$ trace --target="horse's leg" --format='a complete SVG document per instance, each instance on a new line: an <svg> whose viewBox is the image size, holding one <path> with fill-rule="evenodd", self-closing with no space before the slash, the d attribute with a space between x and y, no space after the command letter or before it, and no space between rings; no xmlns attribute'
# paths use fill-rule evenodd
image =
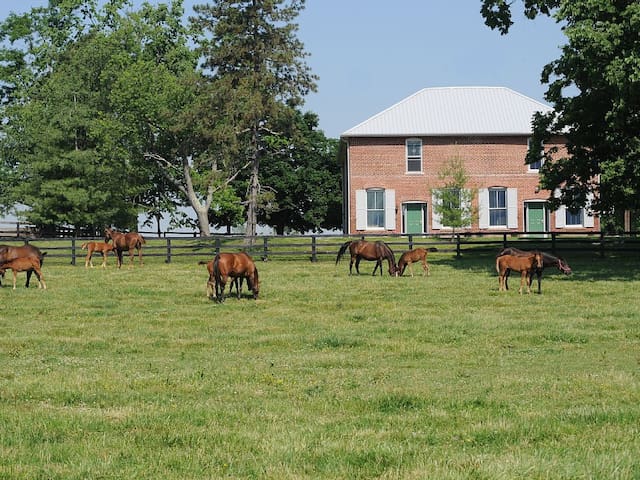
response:
<svg viewBox="0 0 640 480"><path fill-rule="evenodd" d="M13 277L13 290L16 290L17 275L17 271L14 269L12 269ZM27 274L28 276L28 271Z"/></svg>
<svg viewBox="0 0 640 480"><path fill-rule="evenodd" d="M410 272L412 278L414 276L413 269L413 263L414 262L410 261L409 260L408 265Z"/></svg>
<svg viewBox="0 0 640 480"><path fill-rule="evenodd" d="M43 289L47 289L45 281L44 283L44 278L42 273L41 270L37 269L34 270L39 283L39 288Z"/></svg>
<svg viewBox="0 0 640 480"><path fill-rule="evenodd" d="M430 275L430 268L426 260L426 256L422 261L423 265L423 275L426 273L427 276Z"/></svg>
<svg viewBox="0 0 640 480"><path fill-rule="evenodd" d="M26 276L26 281L25 288L29 288L30 284L30 280L32 273L31 269L30 271L27 271ZM15 282L14 285L15 287Z"/></svg>
<svg viewBox="0 0 640 480"><path fill-rule="evenodd" d="M88 250L85 260L85 268L89 268L89 266L90 264L92 268L93 266L91 259L92 255L91 250Z"/></svg>
<svg viewBox="0 0 640 480"><path fill-rule="evenodd" d="M102 253L103 257L102 268L106 268L107 262L108 252L107 250L103 250Z"/></svg>
<svg viewBox="0 0 640 480"><path fill-rule="evenodd" d="M376 272L378 268L379 266L382 274L382 265L380 260L378 259L377 258L372 275L373 276L375 276Z"/></svg>
<svg viewBox="0 0 640 480"><path fill-rule="evenodd" d="M508 280L511 269L507 268L505 271L504 276L504 289L507 290L508 290Z"/></svg>
<svg viewBox="0 0 640 480"><path fill-rule="evenodd" d="M129 267L132 268L134 267L134 263L135 251L133 246L130 246L128 252L129 250L130 262Z"/></svg>
<svg viewBox="0 0 640 480"><path fill-rule="evenodd" d="M528 274L527 270L523 270L521 273L521 281L520 285L519 294L523 294L523 288L526 283L527 289L527 293L530 293L530 288L528 282L528 277L527 279Z"/></svg>

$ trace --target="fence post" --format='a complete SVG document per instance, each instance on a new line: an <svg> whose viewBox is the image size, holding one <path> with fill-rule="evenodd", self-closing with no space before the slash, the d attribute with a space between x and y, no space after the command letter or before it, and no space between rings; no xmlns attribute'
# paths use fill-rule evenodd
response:
<svg viewBox="0 0 640 480"><path fill-rule="evenodd" d="M552 242L551 245L552 252L555 256L556 254L556 244L557 232L552 232L551 235Z"/></svg>
<svg viewBox="0 0 640 480"><path fill-rule="evenodd" d="M219 237L216 237L215 240L215 252L214 256L220 253L221 245L221 241Z"/></svg>
<svg viewBox="0 0 640 480"><path fill-rule="evenodd" d="M408 243L409 250L413 250L413 235L411 234L409 234L408 237L409 242Z"/></svg>
<svg viewBox="0 0 640 480"><path fill-rule="evenodd" d="M315 235L312 235L311 239L312 243L311 248L311 259L312 263L316 263L317 261L317 239Z"/></svg>
<svg viewBox="0 0 640 480"><path fill-rule="evenodd" d="M268 259L268 237L266 236L264 237L263 238L263 254L262 259L263 261L267 261Z"/></svg>
<svg viewBox="0 0 640 480"><path fill-rule="evenodd" d="M461 248L460 233L456 234L456 257L459 258L461 257Z"/></svg>
<svg viewBox="0 0 640 480"><path fill-rule="evenodd" d="M72 249L71 256L71 263L74 267L76 264L76 239L75 237L71 239L71 251Z"/></svg>
<svg viewBox="0 0 640 480"><path fill-rule="evenodd" d="M171 238L166 237L167 255L165 262L167 263L171 263L171 258L172 254L171 247Z"/></svg>
<svg viewBox="0 0 640 480"><path fill-rule="evenodd" d="M507 248L508 244L507 246L507 233L503 233L503 248Z"/></svg>

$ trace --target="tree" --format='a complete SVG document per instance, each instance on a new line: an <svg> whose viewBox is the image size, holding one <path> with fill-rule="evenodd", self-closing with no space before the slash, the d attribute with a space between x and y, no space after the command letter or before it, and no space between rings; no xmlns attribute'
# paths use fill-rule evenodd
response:
<svg viewBox="0 0 640 480"><path fill-rule="evenodd" d="M469 178L466 172L463 161L459 158L455 157L446 162L442 170L438 172L439 183L437 187L432 189L432 193L434 200L432 208L443 226L451 227L454 233L458 229L470 226L475 218L475 211L472 206L473 198L473 192L466 187Z"/></svg>
<svg viewBox="0 0 640 480"><path fill-rule="evenodd" d="M277 152L269 155L263 165L260 182L269 193L270 206L259 211L259 222L275 227L277 234L283 234L286 229L300 232L339 228L341 224L341 207L342 203L340 165L337 159L338 140L327 139L322 131L318 130L318 117L314 113L295 111L294 122L278 127L284 134L265 138L270 146L269 151Z"/></svg>
<svg viewBox="0 0 640 480"><path fill-rule="evenodd" d="M219 90L227 100L228 114L226 118L231 119L233 127L243 147L242 153L249 163L249 178L247 192L247 236L255 236L258 217L258 205L260 193L260 166L266 147L265 136L275 133L274 126L284 116L290 115L292 107L300 105L304 96L310 91L315 90L315 80L304 60L307 55L296 36L297 26L293 21L304 6L304 0L217 0L211 4L197 5L193 8L197 15L191 21L200 34L198 42L204 61L204 66L212 76L216 77Z"/></svg>
<svg viewBox="0 0 640 480"><path fill-rule="evenodd" d="M540 79L549 86L545 97L554 107L554 111L546 115L537 114L533 120L533 147L526 158L528 162L538 160L543 153L545 161L541 169L541 186L550 191L549 203L554 207L564 204L569 208L579 208L590 202L592 210L604 215L640 208L640 3L635 0L550 0L542 1L524 0L525 12L532 19L538 14L552 15L561 25L569 43L563 47L561 57L545 66ZM511 24L511 3L503 0L483 0L482 9L487 25L506 34ZM543 149L544 142L556 135L562 135L567 139L566 154L555 149Z"/></svg>

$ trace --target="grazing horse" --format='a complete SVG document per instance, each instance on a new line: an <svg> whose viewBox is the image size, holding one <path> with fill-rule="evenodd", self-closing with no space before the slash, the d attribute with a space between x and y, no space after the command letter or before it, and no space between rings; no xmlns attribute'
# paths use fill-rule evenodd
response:
<svg viewBox="0 0 640 480"><path fill-rule="evenodd" d="M199 261L198 264L201 265L206 265L209 274L209 278L207 282L206 291L208 299L213 299L215 295L215 287L214 264L214 259L209 261ZM237 295L239 298L240 294L242 285L243 277L238 277L233 279L231 283L230 282L229 294L231 294L235 285Z"/></svg>
<svg viewBox="0 0 640 480"><path fill-rule="evenodd" d="M349 268L350 276L352 273L352 268L355 262L356 271L359 276L359 264L362 259L372 261L376 261L376 265L372 274L375 276L377 268L380 268L380 275L383 276L382 265L382 261L386 259L388 262L390 275L398 276L394 253L387 244L381 241L377 241L373 243L363 240L346 241L339 250L336 260L336 266L344 254L349 248L351 259Z"/></svg>
<svg viewBox="0 0 640 480"><path fill-rule="evenodd" d="M428 251L438 251L434 247L428 250L423 248L416 248L403 253L400 258L397 265L397 272L401 277L408 265L412 278L413 274L412 264L419 261L422 263L423 275L430 275L430 268L426 260Z"/></svg>
<svg viewBox="0 0 640 480"><path fill-rule="evenodd" d="M499 291L506 291L506 276L509 271L513 270L521 272L521 285L518 293L522 294L523 286L527 285L527 293L531 292L530 287L531 283L530 279L536 269L543 269L542 253L538 252L532 252L528 255L501 255L496 258L496 269L499 275Z"/></svg>
<svg viewBox="0 0 640 480"><path fill-rule="evenodd" d="M253 292L253 298L257 299L259 292L259 282L258 271L252 258L247 254L243 252L237 253L218 253L215 257L213 263L213 278L216 297L220 303L224 301L224 289L229 278L236 279L246 278L249 289ZM238 289L238 298L241 298L241 293ZM210 292L210 280L207 287Z"/></svg>
<svg viewBox="0 0 640 480"><path fill-rule="evenodd" d="M13 290L16 290L16 280L18 272L27 272L27 276L30 272L35 272L37 278L39 283L39 288L47 289L41 270L41 265L39 259L31 256L32 257L20 257L4 263L0 266L0 273L4 274L7 269L11 269L13 273Z"/></svg>
<svg viewBox="0 0 640 480"><path fill-rule="evenodd" d="M40 267L42 265L46 252L42 252L36 247L30 244L26 244L21 246L16 247L5 245L0 245L0 268L7 262L9 262L18 258L28 257L37 259ZM28 288L33 270L27 270L27 275L25 287Z"/></svg>
<svg viewBox="0 0 640 480"><path fill-rule="evenodd" d="M134 232L122 233L107 227L105 230L105 243L109 243L109 240L113 240L113 248L116 253L118 269L122 266L122 261L123 251L126 250L129 252L130 260L130 266L133 266L134 262L134 249L138 250L139 265L143 267L142 254L142 245L146 243L144 238L140 233Z"/></svg>
<svg viewBox="0 0 640 480"><path fill-rule="evenodd" d="M573 272L571 268L563 259L541 251L543 262L542 268L535 270L538 286L538 294L541 294L541 279L544 268L554 266L565 275L569 275ZM498 254L498 256L505 255L528 255L533 252L521 250L513 247L505 247ZM507 270L505 277L505 289L508 290L508 286L507 281L510 273ZM533 278L532 275L529 279L529 286L532 282Z"/></svg>
<svg viewBox="0 0 640 480"><path fill-rule="evenodd" d="M93 253L98 252L102 253L103 259L102 264L102 268L106 268L108 252L113 251L114 245L103 242L86 242L81 245L81 249L87 249L87 254L85 260L85 268L89 267L94 268L92 261L92 257Z"/></svg>

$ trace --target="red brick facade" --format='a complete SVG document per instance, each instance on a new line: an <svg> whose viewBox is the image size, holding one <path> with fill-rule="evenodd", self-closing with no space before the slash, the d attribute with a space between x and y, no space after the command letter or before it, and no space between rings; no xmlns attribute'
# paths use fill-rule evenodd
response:
<svg viewBox="0 0 640 480"><path fill-rule="evenodd" d="M551 213L544 203L550 192L538 190L538 172L529 168L524 162L528 147L528 136L443 136L439 137L410 137L421 141L422 172L407 172L407 137L345 137L344 180L345 187L344 224L345 233L408 233L405 221L406 205L413 203L424 210L423 233L445 233L447 228L436 224L433 217L432 208L433 199L431 190L442 186L438 176L445 165L453 159L462 159L469 181L467 186L474 194L473 208L479 212L468 231L479 232L504 231L531 231L527 211L535 204L544 217L544 231L599 231L599 220L584 213L584 222L566 222L564 209ZM362 194L357 200L357 191L363 192L371 189L381 189L386 192L393 192L394 212L390 210L386 218L390 221L384 227L371 228L361 220L357 222L357 208L363 216ZM511 205L509 225L488 225L486 218L486 191L493 188L509 189L509 197L511 204L517 198L516 205ZM562 138L557 138L554 145L562 148Z"/></svg>

